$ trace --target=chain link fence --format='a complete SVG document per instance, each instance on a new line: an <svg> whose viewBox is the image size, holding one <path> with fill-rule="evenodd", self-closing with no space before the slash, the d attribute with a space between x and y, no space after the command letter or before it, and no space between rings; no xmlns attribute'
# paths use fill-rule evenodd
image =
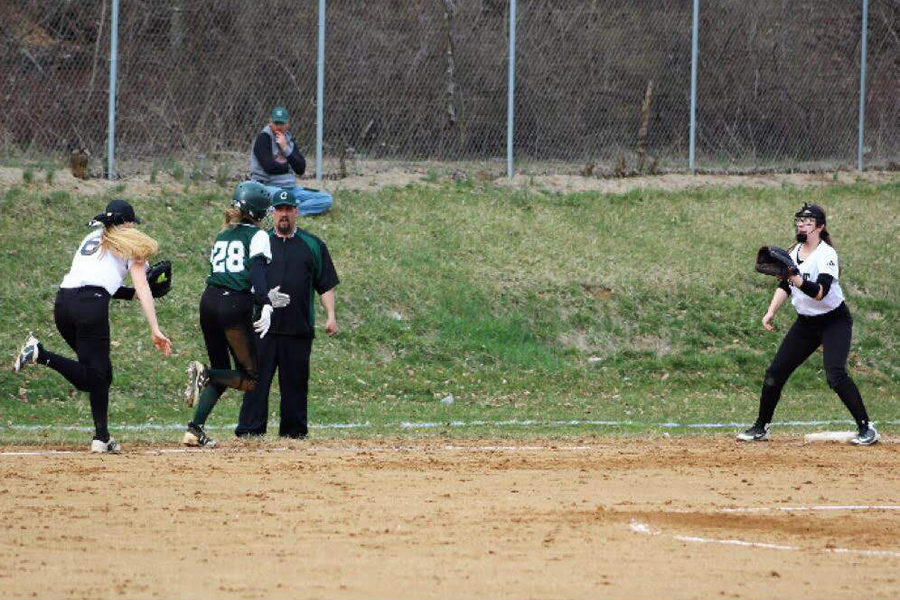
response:
<svg viewBox="0 0 900 600"><path fill-rule="evenodd" d="M514 154L521 168L590 174L687 170L689 144L692 4L689 0L518 0ZM326 12L324 151L332 177L349 156L354 165L377 161L483 162L500 169L506 150L509 7L508 0L330 0ZM274 105L284 104L292 113L292 129L309 158L315 154L318 3L314 0L120 0L118 38L117 159L147 162L201 157L214 162L229 153L244 166L251 141ZM699 20L697 167L712 170L783 168L849 168L856 164L862 1L828 0L703 0ZM0 0L0 151L7 157L32 154L60 156L76 147L90 151L99 167L106 152L111 0ZM866 166L889 166L900 159L900 1L870 0L869 13L865 148Z"/></svg>
<svg viewBox="0 0 900 600"><path fill-rule="evenodd" d="M753 3L730 1L704 3L700 15L703 38L698 80L700 103L698 114L698 147L707 164L721 166L734 164L756 166L801 164L817 160L826 164L852 164L856 149L859 79L861 3L772 0L760 0Z"/></svg>
<svg viewBox="0 0 900 600"><path fill-rule="evenodd" d="M515 145L517 156L577 163L590 170L596 166L608 170L618 164L618 170L636 168L642 160L646 170L657 160L667 167L687 168L690 92L691 34L691 2L668 0L645 2L622 0L559 3L534 0L520 2Z"/></svg>
<svg viewBox="0 0 900 600"><path fill-rule="evenodd" d="M108 2L56 3L34 0L26 0L20 4L8 1L0 2L0 107L0 141L4 155L31 152L50 154L77 146L99 151L106 146L107 108L110 35Z"/></svg>

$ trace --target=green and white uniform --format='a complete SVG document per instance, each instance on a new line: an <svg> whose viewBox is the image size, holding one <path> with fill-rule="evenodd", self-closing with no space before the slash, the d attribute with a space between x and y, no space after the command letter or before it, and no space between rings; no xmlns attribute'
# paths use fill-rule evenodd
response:
<svg viewBox="0 0 900 600"><path fill-rule="evenodd" d="M200 323L209 360L205 373L209 384L202 388L192 421L188 425L188 430L203 426L211 411L227 387L246 392L253 389L258 375L256 343L258 339L253 326L254 304L268 304L268 287L262 262L269 263L272 257L269 234L251 223L240 223L222 231L216 236L210 256L210 273L206 280L207 286L200 300Z"/></svg>
<svg viewBox="0 0 900 600"><path fill-rule="evenodd" d="M253 225L242 223L234 227L224 230L216 236L210 256L210 274L206 280L206 284L238 291L246 291L252 288L249 266L251 260L258 256L264 256L267 264L272 258L269 234Z"/></svg>

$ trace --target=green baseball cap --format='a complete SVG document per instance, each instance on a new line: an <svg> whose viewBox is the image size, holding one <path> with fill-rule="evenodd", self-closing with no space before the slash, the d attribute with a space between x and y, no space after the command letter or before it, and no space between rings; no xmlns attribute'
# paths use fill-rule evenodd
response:
<svg viewBox="0 0 900 600"><path fill-rule="evenodd" d="M289 114L287 110L282 106L277 106L272 110L271 115L271 121L277 123L284 123L289 121Z"/></svg>
<svg viewBox="0 0 900 600"><path fill-rule="evenodd" d="M292 193L286 190L282 189L270 195L271 204L273 207L284 206L288 206L296 208L300 206Z"/></svg>

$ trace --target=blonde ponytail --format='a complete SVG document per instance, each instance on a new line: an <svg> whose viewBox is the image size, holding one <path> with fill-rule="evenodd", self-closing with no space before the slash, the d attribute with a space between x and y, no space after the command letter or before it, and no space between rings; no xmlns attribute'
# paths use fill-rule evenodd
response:
<svg viewBox="0 0 900 600"><path fill-rule="evenodd" d="M230 207L224 211L225 219L225 226L229 228L233 228L242 223L252 224L258 227L261 220L256 220L251 217L236 207Z"/></svg>
<svg viewBox="0 0 900 600"><path fill-rule="evenodd" d="M110 251L128 260L147 261L158 252L158 244L154 239L132 227L119 226L104 227L101 239L101 251Z"/></svg>
<svg viewBox="0 0 900 600"><path fill-rule="evenodd" d="M243 215L239 208L233 206L226 209L224 213L225 217L225 227L234 227L242 221Z"/></svg>

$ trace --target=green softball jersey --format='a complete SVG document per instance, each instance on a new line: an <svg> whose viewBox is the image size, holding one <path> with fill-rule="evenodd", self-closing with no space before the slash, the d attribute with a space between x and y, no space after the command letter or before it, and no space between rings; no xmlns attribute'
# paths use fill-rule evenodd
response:
<svg viewBox="0 0 900 600"><path fill-rule="evenodd" d="M272 258L269 235L264 231L252 225L242 223L232 228L225 229L217 235L210 256L210 274L206 280L207 284L239 291L249 291L252 287L250 279L249 264L250 260L261 255L265 257L267 264Z"/></svg>

